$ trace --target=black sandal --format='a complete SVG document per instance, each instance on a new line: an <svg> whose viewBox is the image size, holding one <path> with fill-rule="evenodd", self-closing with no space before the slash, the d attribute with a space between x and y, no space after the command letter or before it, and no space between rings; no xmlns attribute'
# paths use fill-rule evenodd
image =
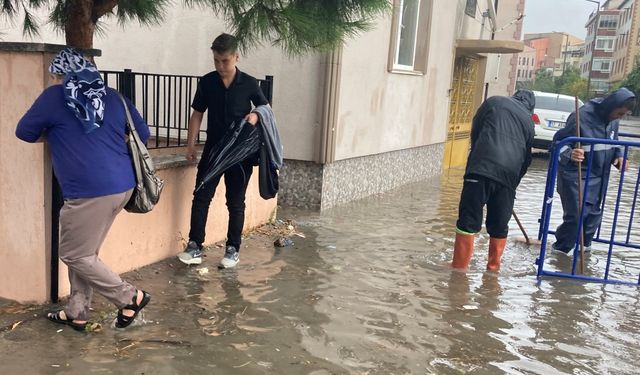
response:
<svg viewBox="0 0 640 375"><path fill-rule="evenodd" d="M117 320L115 324L115 328L125 328L129 326L134 321L138 314L149 302L151 298L150 294L142 290L143 297L139 305L137 303L138 290L135 295L132 299L132 304L127 305L121 309L118 310ZM135 314L132 316L126 316L122 313L124 309L133 310Z"/></svg>
<svg viewBox="0 0 640 375"><path fill-rule="evenodd" d="M66 319L63 319L59 314L64 310L58 310L60 311L51 312L47 314L47 319L55 323L67 325L77 331L81 332L85 332L87 323L75 323L72 318L68 317L65 312Z"/></svg>

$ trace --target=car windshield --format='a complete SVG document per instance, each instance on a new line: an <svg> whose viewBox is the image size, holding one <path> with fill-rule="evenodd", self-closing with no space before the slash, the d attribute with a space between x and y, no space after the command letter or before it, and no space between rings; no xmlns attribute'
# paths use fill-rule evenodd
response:
<svg viewBox="0 0 640 375"><path fill-rule="evenodd" d="M536 108L541 109L559 111L572 113L575 109L575 104L574 100L565 98L557 97L548 97L538 96L535 98L536 102ZM581 105L581 103L578 104Z"/></svg>

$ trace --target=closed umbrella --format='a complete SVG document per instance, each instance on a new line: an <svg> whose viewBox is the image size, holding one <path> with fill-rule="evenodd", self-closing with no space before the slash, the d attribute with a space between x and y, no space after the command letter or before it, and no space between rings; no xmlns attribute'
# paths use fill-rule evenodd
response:
<svg viewBox="0 0 640 375"><path fill-rule="evenodd" d="M261 143L259 132L255 127L243 120L241 121L232 123L231 127L219 141L216 145L211 148L211 152L207 155L201 156L208 159L208 168L203 179L196 189L196 192L202 188L209 181L219 176L231 167L241 162L258 151Z"/></svg>

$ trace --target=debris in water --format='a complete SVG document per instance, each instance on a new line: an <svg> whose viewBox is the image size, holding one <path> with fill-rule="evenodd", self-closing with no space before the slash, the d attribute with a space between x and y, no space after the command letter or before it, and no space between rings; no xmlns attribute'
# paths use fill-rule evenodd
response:
<svg viewBox="0 0 640 375"><path fill-rule="evenodd" d="M286 237L280 237L274 241L274 246L279 247L285 247L290 246L294 244L292 240Z"/></svg>

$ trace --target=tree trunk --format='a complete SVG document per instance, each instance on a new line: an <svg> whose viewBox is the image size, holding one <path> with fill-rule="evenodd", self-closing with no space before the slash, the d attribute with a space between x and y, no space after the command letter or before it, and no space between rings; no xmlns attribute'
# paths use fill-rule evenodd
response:
<svg viewBox="0 0 640 375"><path fill-rule="evenodd" d="M93 48L93 37L95 30L96 23L92 20L92 13L93 1L89 0L75 0L70 1L69 10L65 26L65 30L66 44L72 47L84 49L89 49Z"/></svg>
<svg viewBox="0 0 640 375"><path fill-rule="evenodd" d="M65 26L65 30L66 44L72 47L84 49L89 49L93 48L93 38L98 20L104 15L112 11L117 4L118 0L71 0Z"/></svg>

